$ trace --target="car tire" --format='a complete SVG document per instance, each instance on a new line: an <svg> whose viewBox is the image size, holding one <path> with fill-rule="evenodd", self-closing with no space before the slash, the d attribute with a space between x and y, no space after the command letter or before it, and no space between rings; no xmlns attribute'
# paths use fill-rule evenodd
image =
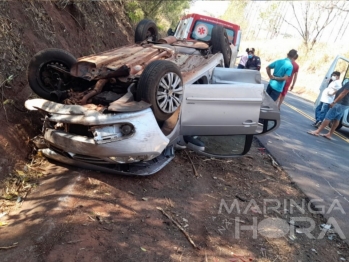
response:
<svg viewBox="0 0 349 262"><path fill-rule="evenodd" d="M27 77L29 84L31 88L36 94L45 99L52 100L50 93L53 91L57 90L57 85L59 81L59 78L63 80L63 82L68 82L70 78L70 75L64 73L54 69L47 66L49 65L53 65L57 66L66 71L70 71L70 69L77 61L73 55L66 51L59 49L53 48L49 48L36 53L30 61L27 72Z"/></svg>
<svg viewBox="0 0 349 262"><path fill-rule="evenodd" d="M172 62L164 60L152 61L149 65L148 64L142 73L138 82L136 98L142 100L148 103L150 103L155 117L158 122L162 122L168 119L181 105L183 98L183 82L180 70L178 66Z"/></svg>
<svg viewBox="0 0 349 262"><path fill-rule="evenodd" d="M337 131L342 128L343 124L342 126L342 122L343 118L341 118L339 122L339 124L336 129L335 131ZM330 129L332 126L332 120L329 124Z"/></svg>
<svg viewBox="0 0 349 262"><path fill-rule="evenodd" d="M213 54L221 52L223 55L225 67L229 68L232 54L230 47L229 39L228 38L227 33L223 26L219 25L215 25L212 30L211 37L212 48L212 52Z"/></svg>
<svg viewBox="0 0 349 262"><path fill-rule="evenodd" d="M158 29L154 21L147 19L142 19L137 25L135 32L135 43L139 43L150 38L151 36L151 41L155 42L156 41L158 40Z"/></svg>

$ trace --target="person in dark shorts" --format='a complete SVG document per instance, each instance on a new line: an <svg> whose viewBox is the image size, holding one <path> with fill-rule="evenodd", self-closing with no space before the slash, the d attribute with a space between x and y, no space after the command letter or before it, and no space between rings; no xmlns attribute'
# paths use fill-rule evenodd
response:
<svg viewBox="0 0 349 262"><path fill-rule="evenodd" d="M260 71L261 66L261 62L259 57L255 55L255 49L253 48L249 48L247 52L248 54L248 59L245 65L245 69L257 70Z"/></svg>
<svg viewBox="0 0 349 262"><path fill-rule="evenodd" d="M321 131L331 122L329 121L333 121L331 128L329 132L325 134L320 135L328 139L332 139L331 137L334 132L338 126L340 121L343 116L344 112L349 106L349 82L342 87L342 88L337 91L334 101L330 104L330 108L327 113L324 120L318 128L317 130L313 131L308 131L307 133L315 136L319 136Z"/></svg>
<svg viewBox="0 0 349 262"><path fill-rule="evenodd" d="M287 57L287 58L277 60L272 63L265 68L270 79L270 81L266 90L267 94L275 101L278 99L285 85L287 79L291 76L293 68L293 66L291 60L292 59L298 55L296 50L293 49L288 52ZM273 69L273 74L271 74L271 69Z"/></svg>

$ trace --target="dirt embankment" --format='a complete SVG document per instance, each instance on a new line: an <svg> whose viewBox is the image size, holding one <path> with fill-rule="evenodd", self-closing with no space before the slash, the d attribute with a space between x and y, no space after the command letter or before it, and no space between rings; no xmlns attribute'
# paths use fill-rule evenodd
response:
<svg viewBox="0 0 349 262"><path fill-rule="evenodd" d="M29 148L28 146L30 138L38 132L40 118L35 114L27 112L23 105L25 100L34 95L28 85L26 78L26 69L30 59L37 52L43 49L52 47L65 49L77 57L95 53L132 43L133 39L133 29L125 12L122 1L84 1L78 2L61 0L52 2L18 1L0 1L0 81L1 85L0 138L0 181L10 172L16 164L26 160ZM15 78L8 83L6 81L11 75Z"/></svg>

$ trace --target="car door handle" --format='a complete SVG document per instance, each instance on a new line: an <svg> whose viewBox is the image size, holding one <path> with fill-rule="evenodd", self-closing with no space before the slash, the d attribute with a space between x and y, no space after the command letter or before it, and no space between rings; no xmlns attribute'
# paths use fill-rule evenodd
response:
<svg viewBox="0 0 349 262"><path fill-rule="evenodd" d="M261 109L259 110L264 111L272 111L273 109L269 107L261 107Z"/></svg>
<svg viewBox="0 0 349 262"><path fill-rule="evenodd" d="M246 125L252 125L256 124L256 122L249 120L246 121L241 124Z"/></svg>
<svg viewBox="0 0 349 262"><path fill-rule="evenodd" d="M238 102L260 102L260 99L258 98L223 98L205 97L187 97L186 100L189 101L226 101L231 102L229 101Z"/></svg>

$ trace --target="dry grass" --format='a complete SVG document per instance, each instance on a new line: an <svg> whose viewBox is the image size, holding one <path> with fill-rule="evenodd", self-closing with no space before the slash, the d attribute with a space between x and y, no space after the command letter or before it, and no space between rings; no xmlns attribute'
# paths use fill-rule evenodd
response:
<svg viewBox="0 0 349 262"><path fill-rule="evenodd" d="M268 79L265 68L268 64L275 60L286 57L287 52L291 49L298 49L299 57L297 61L300 67L300 70L298 74L298 78L294 90L294 92L309 100L314 101L318 95L318 90L324 77L330 66L334 58L339 54L349 58L349 49L342 43L331 44L323 43L319 43L315 45L314 49L306 53L306 50L299 39L274 39L272 40L244 41L243 40L239 50L244 50L248 47L254 47L256 50L256 55L260 56L262 63L261 75L264 79ZM343 76L346 68L342 67L340 69Z"/></svg>
<svg viewBox="0 0 349 262"><path fill-rule="evenodd" d="M38 180L46 174L45 167L48 162L41 154L36 154L33 158L31 162L23 166L22 167L18 165L0 184L0 213L4 213L8 212L13 206L17 204L21 205L30 191L37 186Z"/></svg>

